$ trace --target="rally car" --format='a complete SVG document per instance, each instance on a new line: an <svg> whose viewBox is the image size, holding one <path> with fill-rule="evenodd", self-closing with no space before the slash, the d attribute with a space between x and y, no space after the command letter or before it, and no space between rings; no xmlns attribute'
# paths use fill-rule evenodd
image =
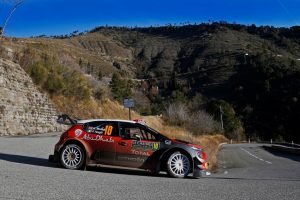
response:
<svg viewBox="0 0 300 200"><path fill-rule="evenodd" d="M83 169L87 166L108 166L119 166L129 168L135 168L147 170L156 173L162 171L166 171L171 177L183 178L192 173L194 177L200 177L203 172L207 171L208 167L206 160L206 155L201 146L174 139L170 139L151 128L139 120L132 121L124 120L95 119L87 120L76 120L72 119L66 115L61 115L58 119L59 123L72 125L67 131L62 134L54 149L54 155L49 155L49 161L58 163L63 167L69 169Z"/></svg>

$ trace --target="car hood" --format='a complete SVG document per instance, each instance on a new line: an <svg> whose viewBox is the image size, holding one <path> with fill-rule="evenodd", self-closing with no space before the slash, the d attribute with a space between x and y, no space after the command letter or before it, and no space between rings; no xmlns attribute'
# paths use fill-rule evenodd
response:
<svg viewBox="0 0 300 200"><path fill-rule="evenodd" d="M182 140L176 139L172 139L173 144L174 143L188 145L186 146L193 147L199 149L200 149L204 148L200 145L195 144Z"/></svg>

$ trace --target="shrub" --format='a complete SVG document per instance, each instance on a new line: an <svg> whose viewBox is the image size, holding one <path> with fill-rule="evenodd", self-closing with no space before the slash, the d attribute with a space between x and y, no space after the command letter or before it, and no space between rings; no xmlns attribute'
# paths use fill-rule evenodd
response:
<svg viewBox="0 0 300 200"><path fill-rule="evenodd" d="M33 64L28 67L27 71L33 80L35 84L39 85L40 86L47 80L48 76L48 71L46 67L45 68L41 62L39 62L34 64Z"/></svg>
<svg viewBox="0 0 300 200"><path fill-rule="evenodd" d="M44 82L43 88L49 92L51 94L60 94L64 87L64 81L62 76L54 72L53 72L49 74L49 77L45 83Z"/></svg>
<svg viewBox="0 0 300 200"><path fill-rule="evenodd" d="M221 132L218 126L218 124L213 118L213 116L202 110L190 111L188 110L187 106L184 105L186 104L178 103L172 103L174 104L170 104L166 110L166 114L167 120L171 124L184 127L190 131L195 135L210 134L219 133Z"/></svg>
<svg viewBox="0 0 300 200"><path fill-rule="evenodd" d="M184 125L188 119L189 115L187 107L184 104L180 103L172 103L174 104L170 104L166 110L166 113L168 121L172 124L182 126L180 125Z"/></svg>
<svg viewBox="0 0 300 200"><path fill-rule="evenodd" d="M100 87L96 87L93 92L94 97L99 100L104 100L108 98L109 98L110 93L110 89L106 86L98 86Z"/></svg>
<svg viewBox="0 0 300 200"><path fill-rule="evenodd" d="M91 90L88 82L86 78L79 72L73 69L71 69L65 66L59 65L56 63L54 58L49 59L46 55L43 60L35 63L26 68L27 73L28 73L36 84L41 88L45 90L52 95L59 95L70 96L75 97L81 99L86 99L90 98L91 94Z"/></svg>
<svg viewBox="0 0 300 200"><path fill-rule="evenodd" d="M202 110L199 110L191 115L190 119L188 121L188 129L194 133L195 135L204 134L213 134L219 132L221 132L217 122L214 120L213 116L206 112Z"/></svg>

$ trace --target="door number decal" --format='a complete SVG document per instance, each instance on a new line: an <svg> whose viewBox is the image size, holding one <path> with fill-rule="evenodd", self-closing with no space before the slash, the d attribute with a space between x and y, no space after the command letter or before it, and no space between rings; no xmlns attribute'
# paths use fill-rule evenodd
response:
<svg viewBox="0 0 300 200"><path fill-rule="evenodd" d="M110 136L112 134L113 126L106 126L105 129L104 135Z"/></svg>

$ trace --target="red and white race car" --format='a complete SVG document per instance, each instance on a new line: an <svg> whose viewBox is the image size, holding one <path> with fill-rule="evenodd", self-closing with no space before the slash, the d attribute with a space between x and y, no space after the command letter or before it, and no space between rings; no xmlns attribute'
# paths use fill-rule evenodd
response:
<svg viewBox="0 0 300 200"><path fill-rule="evenodd" d="M170 139L144 124L140 122L123 120L95 119L87 120L75 120L70 118L66 115L60 115L58 121L60 123L72 125L67 131L62 134L54 149L54 155L49 155L49 161L59 163L64 167L68 169L83 169L87 166L96 165L108 165L143 169L158 173L165 170L170 176L174 177L183 178L192 173L194 177L200 177L202 173L207 170L208 164L206 161L206 155L201 146L174 139Z"/></svg>

